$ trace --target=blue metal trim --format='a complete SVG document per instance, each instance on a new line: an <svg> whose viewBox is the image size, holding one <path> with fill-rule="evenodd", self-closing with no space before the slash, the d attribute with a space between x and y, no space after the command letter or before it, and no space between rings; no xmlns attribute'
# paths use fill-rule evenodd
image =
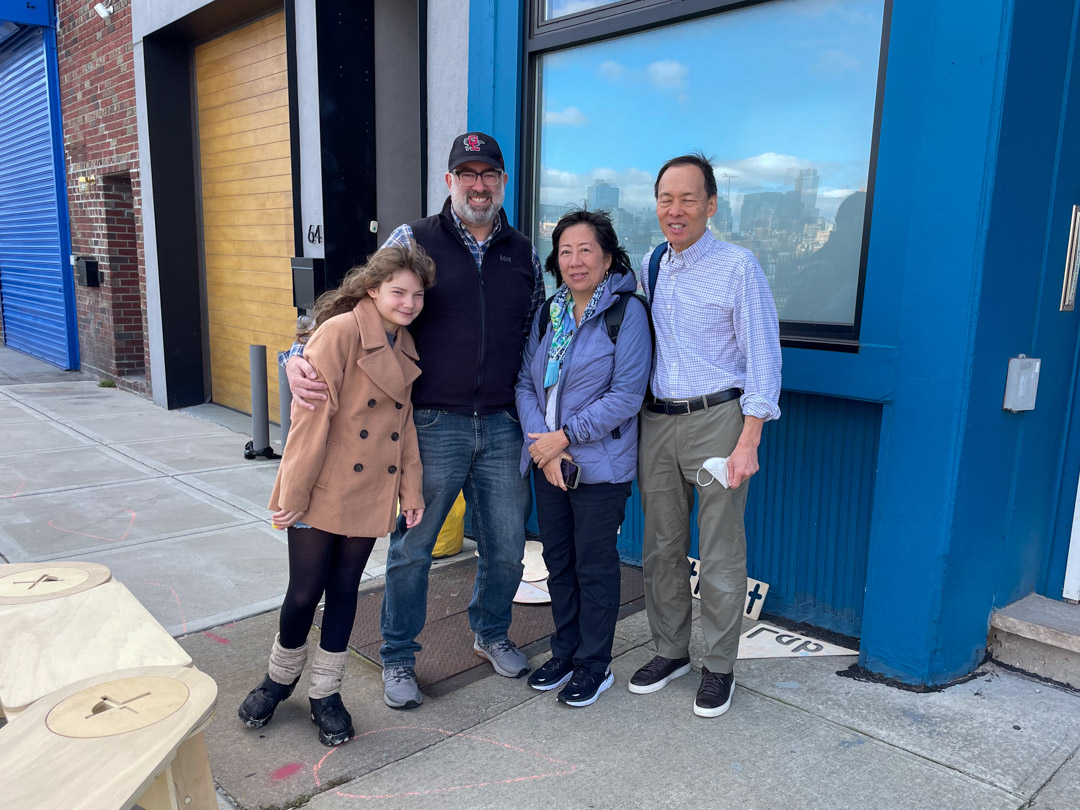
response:
<svg viewBox="0 0 1080 810"><path fill-rule="evenodd" d="M1070 394L1063 418L1065 433L1057 463L1057 471L1054 482L1056 510L1049 540L1045 543L1044 554L1036 587L1037 593L1055 599L1062 598L1071 537L1080 464L1080 422L1075 421L1080 413L1080 340L1074 344L1071 360L1071 376L1068 383ZM1072 202L1073 188L1067 183L1059 183L1066 167L1075 177L1080 161L1070 147L1080 129L1080 61L1077 57L1077 47L1080 36L1080 6L1074 8L1067 62L1065 93L1054 168L1055 178L1049 217L1055 213L1062 218L1061 230L1054 235L1048 226L1044 256L1051 250L1051 237L1056 236L1055 244L1060 244L1067 228L1064 215Z"/></svg>
<svg viewBox="0 0 1080 810"><path fill-rule="evenodd" d="M521 155L521 95L523 83L520 74L523 57L523 25L524 3L501 0L469 0L469 50L467 119L469 129L486 132L498 139L511 184L523 182ZM505 197L504 208L511 223L516 225L516 191L512 188Z"/></svg>
<svg viewBox="0 0 1080 810"><path fill-rule="evenodd" d="M889 345L870 345L862 343L857 354L842 352L792 348L783 348L783 383L785 390L883 403L891 400L897 381L897 348ZM864 328L864 333L873 329L869 323ZM867 287L872 283L868 272Z"/></svg>
<svg viewBox="0 0 1080 810"><path fill-rule="evenodd" d="M70 224L67 192L63 129L61 117L61 97L59 84L58 58L56 29L51 27L44 30L44 42L48 87L50 119L58 226L62 264L68 271L61 274L62 278L68 349L68 369L77 370L80 366L80 353L73 269L65 261L71 254Z"/></svg>
<svg viewBox="0 0 1080 810"><path fill-rule="evenodd" d="M45 27L55 27L54 3L49 0L0 0L0 21L9 21L21 24Z"/></svg>

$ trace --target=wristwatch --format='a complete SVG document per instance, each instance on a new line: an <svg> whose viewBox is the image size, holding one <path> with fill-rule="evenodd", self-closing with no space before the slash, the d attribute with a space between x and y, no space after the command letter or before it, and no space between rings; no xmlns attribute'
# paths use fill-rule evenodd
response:
<svg viewBox="0 0 1080 810"><path fill-rule="evenodd" d="M562 431L566 437L569 444L573 444L573 437L568 427L565 424L562 428Z"/></svg>

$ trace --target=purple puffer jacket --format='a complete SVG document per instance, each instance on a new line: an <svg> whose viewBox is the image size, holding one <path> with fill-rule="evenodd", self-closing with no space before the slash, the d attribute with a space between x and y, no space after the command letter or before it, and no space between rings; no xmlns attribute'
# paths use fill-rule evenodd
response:
<svg viewBox="0 0 1080 810"><path fill-rule="evenodd" d="M557 411L558 425L568 427L574 438L567 451L580 467L582 483L620 483L635 479L637 466L638 416L647 386L653 357L652 339L644 304L634 300L628 301L616 345L609 337L603 313L616 302L618 292L636 290L636 280L633 273L610 275L608 286L591 317L580 325L563 361ZM525 439L520 464L523 477L528 475L531 464L527 434L549 432L544 416L546 400L543 381L552 334L550 322L545 335L538 336L539 316L538 311L525 349L522 369L515 389L517 409Z"/></svg>

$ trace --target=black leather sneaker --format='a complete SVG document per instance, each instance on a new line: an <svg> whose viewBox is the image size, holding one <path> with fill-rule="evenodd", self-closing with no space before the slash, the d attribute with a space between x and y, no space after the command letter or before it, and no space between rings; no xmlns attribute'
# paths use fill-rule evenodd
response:
<svg viewBox="0 0 1080 810"><path fill-rule="evenodd" d="M695 715L703 717L715 717L723 714L730 708L734 684L734 678L733 673L722 674L711 672L703 665L701 681L694 706Z"/></svg>
<svg viewBox="0 0 1080 810"><path fill-rule="evenodd" d="M561 690L557 696L558 701L572 707L583 707L595 703L601 693L607 690L614 682L614 677L609 669L602 673L598 673L583 667L576 667L567 685Z"/></svg>
<svg viewBox="0 0 1080 810"><path fill-rule="evenodd" d="M628 685L629 691L636 694L646 694L658 691L671 681L688 673L691 669L689 657L677 659L670 659L658 655L638 670L632 677Z"/></svg>
<svg viewBox="0 0 1080 810"><path fill-rule="evenodd" d="M325 698L315 699L309 698L312 722L317 725L320 742L327 746L334 746L342 744L356 736L350 715L343 705L340 694L336 693Z"/></svg>
<svg viewBox="0 0 1080 810"><path fill-rule="evenodd" d="M259 685L248 694L238 710L238 715L248 727L257 729L263 727L271 720L277 705L291 695L298 681L300 676L290 684L281 684L273 681L268 673Z"/></svg>
<svg viewBox="0 0 1080 810"><path fill-rule="evenodd" d="M542 691L552 690L566 683L573 676L574 668L572 661L553 657L529 675L528 680L529 685L535 689Z"/></svg>

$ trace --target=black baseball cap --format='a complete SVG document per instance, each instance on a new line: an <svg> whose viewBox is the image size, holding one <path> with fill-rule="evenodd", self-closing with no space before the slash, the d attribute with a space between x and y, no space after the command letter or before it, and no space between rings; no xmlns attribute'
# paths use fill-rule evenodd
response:
<svg viewBox="0 0 1080 810"><path fill-rule="evenodd" d="M500 171L504 169L502 152L495 138L482 132L469 132L455 138L451 150L448 163L448 171L452 171L462 164L475 161L485 163Z"/></svg>

